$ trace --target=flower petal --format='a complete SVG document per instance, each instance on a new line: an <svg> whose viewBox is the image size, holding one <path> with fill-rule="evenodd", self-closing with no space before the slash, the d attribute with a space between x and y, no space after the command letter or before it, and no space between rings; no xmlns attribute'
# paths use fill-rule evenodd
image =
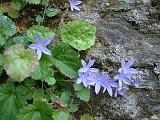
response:
<svg viewBox="0 0 160 120"><path fill-rule="evenodd" d="M32 44L28 46L29 48L33 49L37 49L37 45L36 44Z"/></svg>
<svg viewBox="0 0 160 120"><path fill-rule="evenodd" d="M118 83L112 80L109 81L109 82L112 87L118 87Z"/></svg>
<svg viewBox="0 0 160 120"><path fill-rule="evenodd" d="M138 70L133 68L127 68L129 69L125 69L124 74L137 74L138 72Z"/></svg>
<svg viewBox="0 0 160 120"><path fill-rule="evenodd" d="M139 86L139 82L140 78L135 78L134 81L134 85L137 89Z"/></svg>
<svg viewBox="0 0 160 120"><path fill-rule="evenodd" d="M52 55L51 52L51 51L44 47L43 49L42 47L42 52L50 56Z"/></svg>
<svg viewBox="0 0 160 120"><path fill-rule="evenodd" d="M42 45L45 46L47 46L49 44L51 44L49 43L53 40L50 38L44 41L42 41Z"/></svg>
<svg viewBox="0 0 160 120"><path fill-rule="evenodd" d="M82 3L81 1L75 1L74 5L78 5Z"/></svg>
<svg viewBox="0 0 160 120"><path fill-rule="evenodd" d="M83 79L82 78L78 78L76 82L76 84L79 84L83 82Z"/></svg>
<svg viewBox="0 0 160 120"><path fill-rule="evenodd" d="M73 12L73 8L74 9L78 11L80 11L80 8L75 5L71 5L71 9Z"/></svg>
<svg viewBox="0 0 160 120"><path fill-rule="evenodd" d="M36 42L37 44L41 43L41 41L40 34L36 34Z"/></svg>
<svg viewBox="0 0 160 120"><path fill-rule="evenodd" d="M130 60L130 61L126 63L126 67L130 68L135 62L135 60Z"/></svg>
<svg viewBox="0 0 160 120"><path fill-rule="evenodd" d="M94 64L94 60L90 60L87 66L87 68L91 68L93 65Z"/></svg>
<svg viewBox="0 0 160 120"><path fill-rule="evenodd" d="M121 64L122 68L125 68L126 64L125 66L125 59L123 57L121 60Z"/></svg>
<svg viewBox="0 0 160 120"><path fill-rule="evenodd" d="M119 82L119 86L121 89L122 85L122 80L117 81Z"/></svg>
<svg viewBox="0 0 160 120"><path fill-rule="evenodd" d="M123 78L122 81L126 84L130 85L130 80L126 78Z"/></svg>
<svg viewBox="0 0 160 120"><path fill-rule="evenodd" d="M42 55L42 53L41 49L38 48L37 51L38 59L39 61Z"/></svg>
<svg viewBox="0 0 160 120"><path fill-rule="evenodd" d="M82 66L85 67L87 66L87 64L82 58L81 60Z"/></svg>
<svg viewBox="0 0 160 120"><path fill-rule="evenodd" d="M99 83L98 82L95 86L95 93L98 94L100 90L100 86L101 87Z"/></svg>
<svg viewBox="0 0 160 120"><path fill-rule="evenodd" d="M111 86L107 86L107 90L110 96L112 96L113 93L112 90Z"/></svg>

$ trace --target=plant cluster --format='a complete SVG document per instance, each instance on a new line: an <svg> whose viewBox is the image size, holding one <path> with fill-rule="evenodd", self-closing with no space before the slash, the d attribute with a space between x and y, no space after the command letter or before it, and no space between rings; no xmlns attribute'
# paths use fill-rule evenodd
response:
<svg viewBox="0 0 160 120"><path fill-rule="evenodd" d="M96 27L88 22L81 20L77 20L71 21L61 26L59 32L62 40L55 42L54 38L55 34L52 29L40 24L43 23L45 16L52 17L56 16L61 10L57 8L48 8L49 0L15 0L10 2L11 8L6 13L4 8L5 2L1 4L0 27L0 74L2 78L0 88L0 120L71 120L75 117L73 113L78 110L78 104L73 100L78 99L87 102L90 100L90 88L95 87L95 92L97 95L100 91L101 87L103 87L103 92L107 91L110 96L125 95L125 91L128 89L127 85L131 85L132 82L136 88L138 85L139 78L133 76L139 73L139 71L130 67L135 63L134 59L126 63L124 58L121 61L121 69L120 67L116 76L112 79L110 78L108 73L103 73L97 68L92 68L95 60L91 60L88 64L82 59L80 61L80 55L79 51L89 49L94 45L96 36ZM18 17L20 11L28 4L44 5L44 12L43 16L38 15L36 18L38 25L34 25L27 29L26 33L18 33L16 23L12 19ZM69 0L68 2L72 11L76 10L80 11L79 5L83 2L79 0ZM80 117L81 120L87 120L92 119L89 114L85 114Z"/></svg>

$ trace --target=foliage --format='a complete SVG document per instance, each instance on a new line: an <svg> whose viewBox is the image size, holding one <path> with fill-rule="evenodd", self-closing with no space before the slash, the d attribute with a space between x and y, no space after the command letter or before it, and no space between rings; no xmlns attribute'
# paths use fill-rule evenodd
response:
<svg viewBox="0 0 160 120"><path fill-rule="evenodd" d="M93 45L94 45L95 40L95 36L96 30L95 26L94 26L87 22L82 20L74 20L76 21L71 21L66 24L62 27L60 31L61 37L63 41L64 42L69 44L76 49L81 50L85 50L89 48Z"/></svg>
<svg viewBox="0 0 160 120"><path fill-rule="evenodd" d="M72 112L76 112L78 110L78 106L75 104L69 104L69 111Z"/></svg>
<svg viewBox="0 0 160 120"><path fill-rule="evenodd" d="M45 80L43 81L47 82L48 85L54 85L56 81L54 77L54 75L53 71L51 67L53 63L53 60L45 55L43 55L41 60L39 62L39 66L37 66L37 67L33 73L32 74L32 78L36 80Z"/></svg>
<svg viewBox="0 0 160 120"><path fill-rule="evenodd" d="M72 120L72 118L68 110L66 109L59 109L54 111L52 116L53 118L53 120Z"/></svg>
<svg viewBox="0 0 160 120"><path fill-rule="evenodd" d="M28 93L29 94L31 94L31 90L30 89L23 86L21 86L15 87L14 83L12 82L7 82L7 83L0 86L0 116L1 120L16 120L16 116L19 110L23 105L27 104Z"/></svg>
<svg viewBox="0 0 160 120"><path fill-rule="evenodd" d="M21 109L19 113L18 112L17 120L52 120L52 109L50 105L44 102L40 101L36 101L33 105L28 105Z"/></svg>
<svg viewBox="0 0 160 120"><path fill-rule="evenodd" d="M42 18L39 14L37 17L36 15L36 22L41 23L42 23L44 19L43 20L43 16Z"/></svg>
<svg viewBox="0 0 160 120"><path fill-rule="evenodd" d="M90 90L86 88L82 85L80 85L74 84L74 89L76 93L77 97L78 97L82 100L86 101L86 102L90 100Z"/></svg>
<svg viewBox="0 0 160 120"><path fill-rule="evenodd" d="M67 45L63 44L65 45L58 45L54 47L52 51L53 51L53 58L54 62L53 60L55 66L59 69L61 73L71 78L73 78L74 76L74 79L77 75L77 71L80 67L81 66L80 63L79 56L80 58L79 54L76 53L72 48Z"/></svg>
<svg viewBox="0 0 160 120"><path fill-rule="evenodd" d="M19 16L19 14L17 10L13 9L11 9L8 13L8 15L12 18L18 18Z"/></svg>
<svg viewBox="0 0 160 120"><path fill-rule="evenodd" d="M28 78L34 70L37 64L38 64L37 55L34 53L35 52L29 49L25 49L23 45L21 44L17 44L15 45L14 45L7 49L4 53L4 68L8 75L13 79L19 82L24 80L27 76Z"/></svg>
<svg viewBox="0 0 160 120"><path fill-rule="evenodd" d="M49 38L53 38L54 36L54 34L50 28L38 25L34 26L31 26L33 27L29 28L27 32L28 40L32 42L35 42L35 38L36 34L39 34L41 36L41 40L45 40Z"/></svg>
<svg viewBox="0 0 160 120"><path fill-rule="evenodd" d="M60 11L59 9L49 8L46 10L46 14L48 17L52 17L58 15Z"/></svg>
<svg viewBox="0 0 160 120"><path fill-rule="evenodd" d="M11 40L15 43L13 44L23 44L26 48L28 41L27 40L27 36L25 35L20 35L15 37Z"/></svg>
<svg viewBox="0 0 160 120"><path fill-rule="evenodd" d="M81 116L80 120L92 120L91 116L89 114L85 114Z"/></svg>
<svg viewBox="0 0 160 120"><path fill-rule="evenodd" d="M23 0L27 3L32 4L40 4L41 0Z"/></svg>
<svg viewBox="0 0 160 120"><path fill-rule="evenodd" d="M6 16L1 15L0 18L0 24L1 22L0 27L0 46L5 45L6 41L8 38L16 33L16 27L14 22Z"/></svg>

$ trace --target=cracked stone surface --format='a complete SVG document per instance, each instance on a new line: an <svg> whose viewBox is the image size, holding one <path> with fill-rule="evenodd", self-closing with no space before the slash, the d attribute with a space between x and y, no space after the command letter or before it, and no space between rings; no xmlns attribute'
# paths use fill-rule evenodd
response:
<svg viewBox="0 0 160 120"><path fill-rule="evenodd" d="M103 71L108 71L112 77L117 71L117 70L120 65L120 60L123 56L127 61L132 59L136 60L135 68L139 69L141 72L140 76L142 80L140 81L140 85L139 89L131 88L127 92L125 97L121 97L113 98L109 97L109 95L100 93L101 94L96 95L92 91L92 98L90 102L89 102L93 110L94 119L97 120L134 120L160 120L160 55L160 0L89 0L80 5L81 11L76 13L70 12L69 11L68 16L72 19L83 19L88 21L96 25L97 29L96 38L96 42L94 46L87 51L84 57L87 60L94 58L96 62L95 67L99 68Z"/></svg>

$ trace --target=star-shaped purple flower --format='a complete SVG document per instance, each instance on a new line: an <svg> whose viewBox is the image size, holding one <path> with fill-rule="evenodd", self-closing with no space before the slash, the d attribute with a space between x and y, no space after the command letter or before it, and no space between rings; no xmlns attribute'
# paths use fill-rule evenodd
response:
<svg viewBox="0 0 160 120"><path fill-rule="evenodd" d="M104 89L103 92L105 92L107 90L110 96L114 95L113 94L112 87L118 87L118 83L113 80L110 80L109 74L107 73L106 73L102 75L101 78L101 85L102 85Z"/></svg>
<svg viewBox="0 0 160 120"><path fill-rule="evenodd" d="M116 87L114 95L116 97L118 96L116 95L125 96L125 92L130 88L126 87Z"/></svg>
<svg viewBox="0 0 160 120"><path fill-rule="evenodd" d="M79 1L81 0L69 0L70 5L71 9L72 12L74 9L78 11L80 11L79 7L76 7L83 2Z"/></svg>
<svg viewBox="0 0 160 120"><path fill-rule="evenodd" d="M78 73L85 73L89 71L93 65L94 64L94 60L90 60L88 64L82 59L81 58L82 68L78 70ZM93 68L92 67L92 71L95 69L95 71L99 70L95 68Z"/></svg>
<svg viewBox="0 0 160 120"><path fill-rule="evenodd" d="M123 83L128 84L126 85L130 85L130 82L131 84L129 77L128 79L129 76L125 74L124 73L123 69L120 73L117 73L119 74L114 77L115 80L118 80L119 84L119 87L122 87Z"/></svg>
<svg viewBox="0 0 160 120"><path fill-rule="evenodd" d="M135 61L134 60L130 60L130 61L126 63L124 59L122 59L121 62L121 68L119 68L118 73L114 78L116 81L117 79L119 83L119 87L121 88L123 83L128 84L126 85L130 85L131 81L131 77L133 74L137 74L138 72L139 71L133 68L129 68L134 64Z"/></svg>
<svg viewBox="0 0 160 120"><path fill-rule="evenodd" d="M117 71L120 73L123 69L124 74L129 75L136 74L139 72L135 69L133 68L129 68L135 63L135 60L131 60L126 63L124 58L122 58L121 61L121 68Z"/></svg>
<svg viewBox="0 0 160 120"><path fill-rule="evenodd" d="M140 78L138 77L134 78L133 79L133 83L136 89L137 88L139 87L139 82Z"/></svg>
<svg viewBox="0 0 160 120"><path fill-rule="evenodd" d="M47 55L51 56L52 55L50 50L49 50L45 47L49 44L51 44L49 43L53 40L49 38L49 39L42 41L41 42L40 36L38 33L36 36L36 43L34 44L29 45L28 47L35 50L38 56L38 59L39 61L42 55L42 52L46 54Z"/></svg>
<svg viewBox="0 0 160 120"><path fill-rule="evenodd" d="M91 84L88 83L91 83L91 80L93 76L93 74L97 73L100 71L96 68L90 68L93 66L94 62L94 60L89 60L91 61L87 64L82 58L81 62L83 67L80 69L78 71L79 78L77 80L77 84L84 83L82 84L86 87L89 87L89 89Z"/></svg>

